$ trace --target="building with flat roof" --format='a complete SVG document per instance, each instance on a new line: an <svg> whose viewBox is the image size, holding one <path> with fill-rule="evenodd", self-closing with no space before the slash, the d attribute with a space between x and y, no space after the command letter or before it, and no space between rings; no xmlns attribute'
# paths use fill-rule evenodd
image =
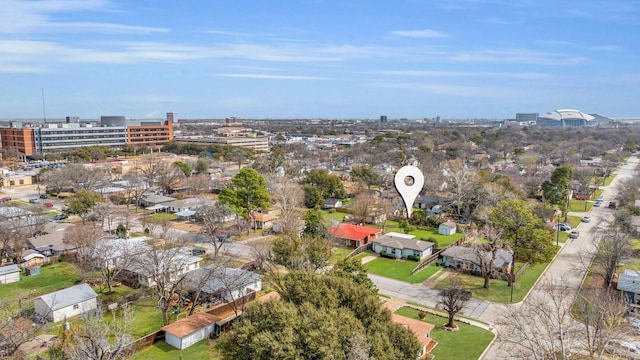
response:
<svg viewBox="0 0 640 360"><path fill-rule="evenodd" d="M31 156L35 155L35 145L34 132L32 128L11 127L9 128L0 128L0 141L2 145L2 148L14 149L16 150L25 156Z"/></svg>
<svg viewBox="0 0 640 360"><path fill-rule="evenodd" d="M180 143L191 144L195 144L203 146L214 145L221 145L236 146L251 149L256 152L269 152L269 142L267 137L255 137L233 136L214 136L216 137L196 138L176 138L176 141Z"/></svg>

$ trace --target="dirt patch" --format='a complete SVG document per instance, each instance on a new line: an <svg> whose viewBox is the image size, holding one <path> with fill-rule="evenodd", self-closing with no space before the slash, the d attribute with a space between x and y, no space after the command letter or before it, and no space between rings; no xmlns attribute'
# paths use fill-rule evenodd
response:
<svg viewBox="0 0 640 360"><path fill-rule="evenodd" d="M46 334L44 335L40 335L36 337L32 340L28 342L21 344L18 349L26 354L31 357L39 354L49 349L55 345L56 341L56 337L54 335Z"/></svg>
<svg viewBox="0 0 640 360"><path fill-rule="evenodd" d="M196 233L200 232L201 228L201 226L190 222L177 222L173 224L173 228L180 230L185 231Z"/></svg>

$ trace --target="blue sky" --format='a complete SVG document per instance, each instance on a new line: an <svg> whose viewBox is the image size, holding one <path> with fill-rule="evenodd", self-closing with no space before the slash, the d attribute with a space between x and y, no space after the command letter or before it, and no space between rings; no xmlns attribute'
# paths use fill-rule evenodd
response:
<svg viewBox="0 0 640 360"><path fill-rule="evenodd" d="M38 1L0 0L4 20L0 25L0 118L41 118L43 114L41 91L44 87L47 118L70 116L97 118L101 115L123 115L129 118L163 117L167 111L177 111L180 118L242 117L275 118L303 117L346 118L377 118L383 114L393 118L454 117L503 118L514 117L516 112L545 112L559 108L572 108L614 117L640 116L640 1L603 0L285 0L181 0L48 0Z"/></svg>

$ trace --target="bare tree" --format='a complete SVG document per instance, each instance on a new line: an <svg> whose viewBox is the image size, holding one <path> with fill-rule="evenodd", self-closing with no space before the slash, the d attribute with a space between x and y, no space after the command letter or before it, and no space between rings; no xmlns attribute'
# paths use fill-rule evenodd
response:
<svg viewBox="0 0 640 360"><path fill-rule="evenodd" d="M583 288L574 306L574 314L581 322L579 333L583 348L588 350L592 358L600 358L604 352L607 345L611 340L619 340L623 339L626 332L628 331L624 317L629 309L629 304L627 298L622 296L612 289L585 289Z"/></svg>
<svg viewBox="0 0 640 360"><path fill-rule="evenodd" d="M372 195L367 192L362 192L357 195L353 203L350 208L355 220L359 223L365 223L368 215L376 210L376 205L377 201Z"/></svg>
<svg viewBox="0 0 640 360"><path fill-rule="evenodd" d="M140 200L143 195L147 190L149 186L144 177L140 174L134 171L126 174L123 177L126 183L125 188L126 188L127 200L126 198L127 210L132 202L135 205L136 212L138 209Z"/></svg>
<svg viewBox="0 0 640 360"><path fill-rule="evenodd" d="M451 205L456 208L456 213L459 217L462 213L462 209L468 209L469 206L468 201L473 193L473 190L477 183L476 176L472 169L467 168L461 161L450 161L447 164L445 177Z"/></svg>
<svg viewBox="0 0 640 360"><path fill-rule="evenodd" d="M64 232L63 242L70 248L76 249L74 260L81 280L82 282L86 279L90 272L96 269L96 263L95 258L98 241L103 235L102 231L90 225L76 225L69 228Z"/></svg>
<svg viewBox="0 0 640 360"><path fill-rule="evenodd" d="M233 210L219 201L212 204L204 204L198 208L197 216L197 220L201 223L200 236L208 241L214 247L214 257L217 258L225 244L225 239L218 239L219 234L219 230L223 228L226 222L228 217L233 215Z"/></svg>
<svg viewBox="0 0 640 360"><path fill-rule="evenodd" d="M471 237L475 239L470 245L475 255L475 258L473 262L480 270L484 279L484 288L489 288L490 280L494 272L494 266L498 251L501 247L501 240L502 232L501 230L490 225L486 225L479 234L475 234Z"/></svg>
<svg viewBox="0 0 640 360"><path fill-rule="evenodd" d="M562 279L555 282L542 283L539 291L535 291L528 297L527 302L519 306L510 306L505 308L497 322L500 326L500 339L505 345L501 350L502 357L508 359L534 359L538 360L557 359L570 359L578 346L579 335L577 335L577 324L571 315L572 297L569 287L564 286Z"/></svg>
<svg viewBox="0 0 640 360"><path fill-rule="evenodd" d="M0 301L0 344L8 357L17 359L26 357L20 355L18 349L19 346L31 340L39 333L48 329L50 323L39 321L33 309L34 308L33 297L34 293L30 291L18 291L13 293L12 296Z"/></svg>
<svg viewBox="0 0 640 360"><path fill-rule="evenodd" d="M467 291L462 288L458 278L454 275L449 277L450 282L449 287L442 289L438 295L437 308L444 310L448 313L448 321L445 327L450 328L455 328L454 318L456 314L462 310L465 304L471 297L471 292Z"/></svg>
<svg viewBox="0 0 640 360"><path fill-rule="evenodd" d="M84 314L80 323L72 326L70 330L70 335L68 340L63 346L62 350L66 359L73 360L112 360L125 359L130 356L130 345L133 341L132 330L134 317L132 308L126 306L122 311L120 317L117 317L115 312L112 313L113 317L110 321L103 320L105 314L100 306L96 309Z"/></svg>
<svg viewBox="0 0 640 360"><path fill-rule="evenodd" d="M69 164L65 166L66 167L53 170L61 176L66 177L70 182L72 187L77 190L83 189L84 190L95 190L105 185L107 177L107 175L103 168L89 168L81 164Z"/></svg>
<svg viewBox="0 0 640 360"><path fill-rule="evenodd" d="M300 209L303 205L304 201L304 193L299 185L295 183L285 176L272 175L266 177L267 187L273 201L280 207L281 213L280 217L284 234L299 230L298 229L301 214Z"/></svg>
<svg viewBox="0 0 640 360"><path fill-rule="evenodd" d="M604 287L610 287L618 268L631 253L631 249L628 236L619 230L616 229L608 231L600 230L596 236L601 238L597 248L592 249L585 254L582 254L583 260L582 260L584 268L590 268L591 272L594 276L602 278ZM592 263L588 260L593 259Z"/></svg>
<svg viewBox="0 0 640 360"><path fill-rule="evenodd" d="M636 177L632 177L624 179L619 183L618 188L617 194L615 198L618 202L619 206L623 207L631 205L633 206L636 198L637 198L640 187L640 178Z"/></svg>

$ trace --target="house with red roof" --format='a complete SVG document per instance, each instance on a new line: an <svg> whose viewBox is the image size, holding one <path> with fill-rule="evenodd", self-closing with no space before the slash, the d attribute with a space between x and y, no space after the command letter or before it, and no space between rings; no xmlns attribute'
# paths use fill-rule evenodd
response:
<svg viewBox="0 0 640 360"><path fill-rule="evenodd" d="M357 248L367 244L382 235L382 229L371 227L346 223L342 223L336 226L332 226L328 229L337 241L343 241L345 245L353 248Z"/></svg>

